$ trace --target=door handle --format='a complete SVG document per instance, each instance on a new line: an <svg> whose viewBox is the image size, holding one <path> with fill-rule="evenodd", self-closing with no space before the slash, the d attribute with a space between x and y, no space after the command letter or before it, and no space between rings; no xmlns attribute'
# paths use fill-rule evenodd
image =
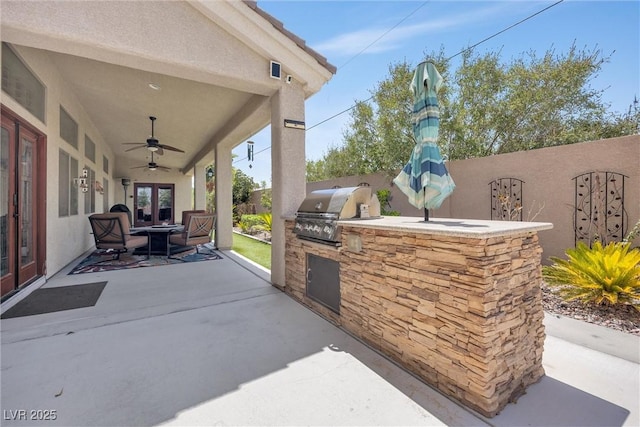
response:
<svg viewBox="0 0 640 427"><path fill-rule="evenodd" d="M307 283L311 282L311 270L309 267L307 270L306 277Z"/></svg>

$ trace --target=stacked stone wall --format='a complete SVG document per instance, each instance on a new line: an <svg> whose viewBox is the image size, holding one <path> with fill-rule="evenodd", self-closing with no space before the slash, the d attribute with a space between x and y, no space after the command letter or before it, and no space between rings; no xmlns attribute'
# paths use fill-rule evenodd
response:
<svg viewBox="0 0 640 427"><path fill-rule="evenodd" d="M544 335L540 266L541 249L535 232L488 238L458 237L349 226L342 226L342 247L334 248L297 239L292 231L292 221L287 221L286 278L285 291L295 298L390 357L442 392L487 416L494 416L508 403L522 394L527 386L539 380L543 376L542 359ZM307 252L340 262L340 316L308 298L305 292L306 256Z"/></svg>

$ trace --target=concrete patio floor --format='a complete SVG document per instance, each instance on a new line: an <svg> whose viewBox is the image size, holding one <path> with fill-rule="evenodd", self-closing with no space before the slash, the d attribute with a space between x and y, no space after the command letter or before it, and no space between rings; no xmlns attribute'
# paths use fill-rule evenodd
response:
<svg viewBox="0 0 640 427"><path fill-rule="evenodd" d="M45 287L108 281L95 307L2 320L1 371L2 425L127 426L150 425L434 425L463 426L640 426L640 338L569 319L546 317L547 335L543 360L546 376L495 418L487 419L449 400L368 347L271 286L268 281L268 274L231 252L223 252L223 260L67 276L73 264L47 281ZM32 411L55 411L55 421L29 420ZM21 409L26 411L27 420L14 419Z"/></svg>

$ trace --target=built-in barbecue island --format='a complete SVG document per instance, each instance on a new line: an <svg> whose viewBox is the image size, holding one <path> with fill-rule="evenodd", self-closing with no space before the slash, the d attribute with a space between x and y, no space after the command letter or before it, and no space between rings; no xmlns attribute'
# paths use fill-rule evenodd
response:
<svg viewBox="0 0 640 427"><path fill-rule="evenodd" d="M418 217L379 217L379 205L373 194L356 187L310 193L295 218L287 219L285 292L388 356L438 390L486 416L493 417L508 403L523 394L527 386L538 381L544 374L542 363L544 334L541 286L541 250L536 232L552 228L552 224L434 218L427 222ZM312 206L316 212L305 212L304 206Z"/></svg>

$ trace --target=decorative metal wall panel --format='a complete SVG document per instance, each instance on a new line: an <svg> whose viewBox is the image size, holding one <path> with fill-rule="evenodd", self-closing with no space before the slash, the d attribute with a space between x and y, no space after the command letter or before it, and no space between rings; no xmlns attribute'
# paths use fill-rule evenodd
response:
<svg viewBox="0 0 640 427"><path fill-rule="evenodd" d="M624 206L624 191L625 175L614 172L591 171L573 178L575 182L574 222L575 244L580 241L584 242L590 246L596 240L606 243L613 241L622 241L626 232L627 222L627 216Z"/></svg>
<svg viewBox="0 0 640 427"><path fill-rule="evenodd" d="M489 183L490 187L491 203L491 220L522 221L523 200L522 185L525 182L516 178L499 178Z"/></svg>

